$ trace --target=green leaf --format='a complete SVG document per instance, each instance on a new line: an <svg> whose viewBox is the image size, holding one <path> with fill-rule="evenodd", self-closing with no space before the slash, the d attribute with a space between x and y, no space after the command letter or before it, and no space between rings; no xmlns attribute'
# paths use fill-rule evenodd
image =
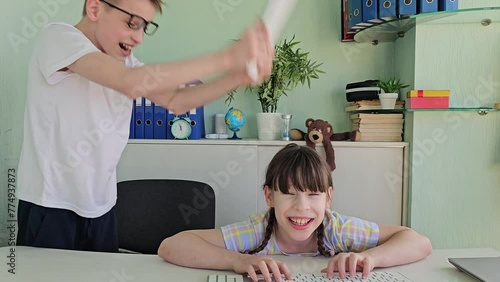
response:
<svg viewBox="0 0 500 282"><path fill-rule="evenodd" d="M395 93L399 92L399 90L403 89L409 86L410 85L404 84L406 83L401 82L400 78L392 77L385 81L381 80L380 80L376 83L376 87L377 86L384 90L384 92L389 93Z"/></svg>
<svg viewBox="0 0 500 282"><path fill-rule="evenodd" d="M324 64L313 61L309 58L310 53L299 48L300 42L295 40L295 34L292 38L283 40L275 46L275 57L273 61L273 66L270 78L261 85L257 87L247 87L257 94L257 99L261 104L262 112L275 112L280 98L283 96L288 96L287 92L292 90L300 84L303 85L307 84L310 89L311 85L311 79L319 79L319 74L324 74L325 72L319 68ZM226 99L229 103L235 99L234 94L237 92L231 91Z"/></svg>

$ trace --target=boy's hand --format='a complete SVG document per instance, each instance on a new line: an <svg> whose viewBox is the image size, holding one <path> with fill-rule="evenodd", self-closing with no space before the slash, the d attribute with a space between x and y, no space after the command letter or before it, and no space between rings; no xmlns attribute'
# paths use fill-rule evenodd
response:
<svg viewBox="0 0 500 282"><path fill-rule="evenodd" d="M246 29L242 38L230 47L230 55L229 57L230 71L238 73L242 85L257 85L268 79L271 74L274 55L274 49L272 45L266 28L261 19L259 19L254 25ZM246 68L248 62L255 61L257 66L257 79L255 82L248 74Z"/></svg>
<svg viewBox="0 0 500 282"><path fill-rule="evenodd" d="M367 279L374 267L374 263L371 257L367 256L362 253L339 253L332 258L329 262L327 267L320 272L326 273L328 279L333 278L333 273L338 271L340 278L346 278L346 271L352 276L356 275L356 272L362 271L362 278Z"/></svg>
<svg viewBox="0 0 500 282"><path fill-rule="evenodd" d="M253 281L258 281L257 274L258 270L263 276L266 282L272 282L271 274L275 281L282 281L282 274L284 274L287 280L292 280L293 278L286 264L282 262L269 257L258 256L250 255L243 255L234 261L233 266L233 270L238 273L247 273Z"/></svg>

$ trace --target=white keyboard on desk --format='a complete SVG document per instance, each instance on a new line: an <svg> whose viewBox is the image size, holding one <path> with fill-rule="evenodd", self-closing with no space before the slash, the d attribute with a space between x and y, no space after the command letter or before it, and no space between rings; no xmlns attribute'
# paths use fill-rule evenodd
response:
<svg viewBox="0 0 500 282"><path fill-rule="evenodd" d="M405 277L401 274L397 272L383 271L379 271L375 272L371 272L368 279L361 279L361 273L359 273L355 276L347 276L347 278L342 279L338 277L338 274L331 279L325 278L327 277L323 275L309 274L304 274L300 273L295 275L293 280L288 280L282 279L282 281L303 282L411 282L413 281ZM241 275L209 275L207 282L248 282L252 281L249 277ZM263 279L258 281L264 281Z"/></svg>

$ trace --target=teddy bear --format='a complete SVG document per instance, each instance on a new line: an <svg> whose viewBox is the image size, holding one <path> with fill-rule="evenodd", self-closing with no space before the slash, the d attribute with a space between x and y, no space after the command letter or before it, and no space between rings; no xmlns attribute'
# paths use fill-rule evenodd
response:
<svg viewBox="0 0 500 282"><path fill-rule="evenodd" d="M356 131L347 132L339 133L334 133L331 125L325 120L319 119L308 118L305 123L307 129L307 133L295 128L290 131L291 140L305 140L308 147L315 149L316 144L322 143L325 150L326 156L326 160L330 167L332 172L336 169L335 158L335 153L331 141L356 140Z"/></svg>

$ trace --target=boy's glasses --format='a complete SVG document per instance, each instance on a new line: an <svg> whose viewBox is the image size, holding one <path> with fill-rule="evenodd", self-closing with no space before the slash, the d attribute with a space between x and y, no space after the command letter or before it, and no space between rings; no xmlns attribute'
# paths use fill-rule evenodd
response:
<svg viewBox="0 0 500 282"><path fill-rule="evenodd" d="M135 15L124 10L104 0L99 0L102 2L106 4L110 7L118 10L130 16L130 18L128 22L127 23L130 28L136 30L143 29L145 34L149 35L153 35L155 33L159 26L157 23L151 21L151 22L146 21L145 19L137 15Z"/></svg>

